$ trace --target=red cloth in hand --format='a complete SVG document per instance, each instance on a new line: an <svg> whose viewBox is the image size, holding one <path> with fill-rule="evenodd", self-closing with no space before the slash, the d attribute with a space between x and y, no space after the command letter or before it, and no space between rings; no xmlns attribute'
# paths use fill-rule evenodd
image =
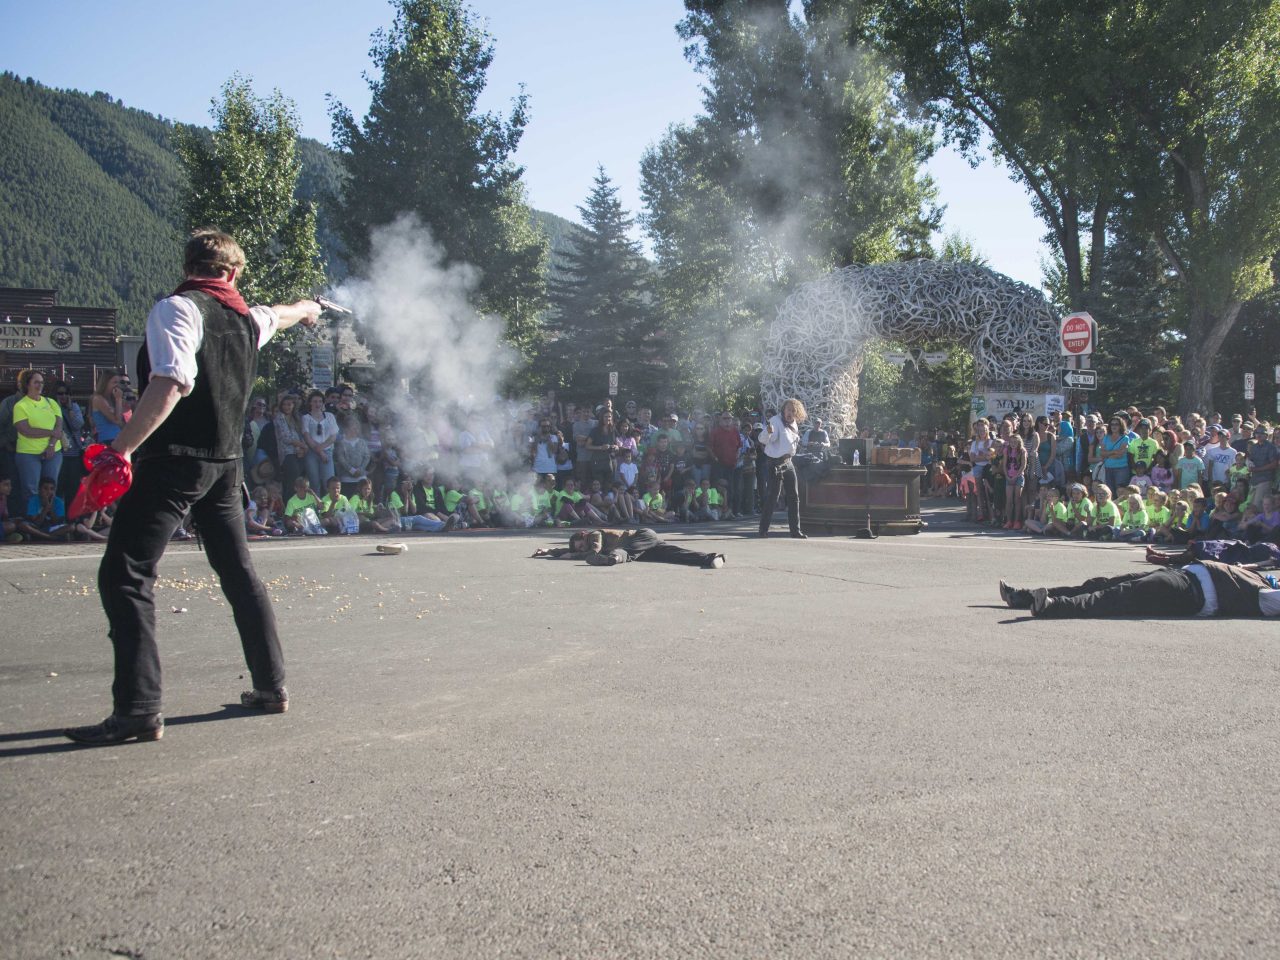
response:
<svg viewBox="0 0 1280 960"><path fill-rule="evenodd" d="M224 306L243 316L247 316L251 310L237 289L225 280L220 278L188 278L176 288L172 295L176 296L187 291L200 291L206 293Z"/></svg>
<svg viewBox="0 0 1280 960"><path fill-rule="evenodd" d="M114 502L128 490L132 481L132 469L129 459L107 445L97 443L89 446L83 456L84 467L88 472L82 481L68 514L70 519L77 520Z"/></svg>

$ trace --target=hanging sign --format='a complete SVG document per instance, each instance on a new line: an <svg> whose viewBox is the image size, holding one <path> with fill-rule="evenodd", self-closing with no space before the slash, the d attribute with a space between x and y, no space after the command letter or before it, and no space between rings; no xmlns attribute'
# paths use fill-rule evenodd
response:
<svg viewBox="0 0 1280 960"><path fill-rule="evenodd" d="M10 322L7 318L0 326L0 350L43 353L80 353L80 327L62 324L31 324Z"/></svg>

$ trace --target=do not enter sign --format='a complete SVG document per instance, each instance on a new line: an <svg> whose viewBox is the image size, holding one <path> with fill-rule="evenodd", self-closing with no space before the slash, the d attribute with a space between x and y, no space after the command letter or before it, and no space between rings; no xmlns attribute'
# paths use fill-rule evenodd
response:
<svg viewBox="0 0 1280 960"><path fill-rule="evenodd" d="M1060 338L1061 352L1063 356L1079 356L1092 354L1094 345L1094 323L1090 314L1082 312L1069 315L1063 318L1060 328Z"/></svg>

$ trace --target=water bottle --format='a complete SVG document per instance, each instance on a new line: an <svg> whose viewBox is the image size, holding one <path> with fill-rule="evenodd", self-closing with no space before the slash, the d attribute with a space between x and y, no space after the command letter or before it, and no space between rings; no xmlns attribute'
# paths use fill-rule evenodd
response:
<svg viewBox="0 0 1280 960"><path fill-rule="evenodd" d="M853 452L851 460L851 465L856 466L860 465L860 451L856 448Z"/></svg>

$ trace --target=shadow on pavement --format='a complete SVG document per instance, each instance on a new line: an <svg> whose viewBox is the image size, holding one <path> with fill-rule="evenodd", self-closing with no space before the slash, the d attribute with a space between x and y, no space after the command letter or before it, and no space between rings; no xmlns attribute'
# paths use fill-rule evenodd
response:
<svg viewBox="0 0 1280 960"><path fill-rule="evenodd" d="M99 749L86 745L62 740L63 734L62 727L0 734L0 743L8 743L43 740L55 740L55 743L0 749L0 759L58 753L86 749ZM261 711L245 709L238 704L224 704L221 709L199 714L190 714L165 718L165 727L224 720L262 716ZM118 745L124 747L136 745L132 742Z"/></svg>

